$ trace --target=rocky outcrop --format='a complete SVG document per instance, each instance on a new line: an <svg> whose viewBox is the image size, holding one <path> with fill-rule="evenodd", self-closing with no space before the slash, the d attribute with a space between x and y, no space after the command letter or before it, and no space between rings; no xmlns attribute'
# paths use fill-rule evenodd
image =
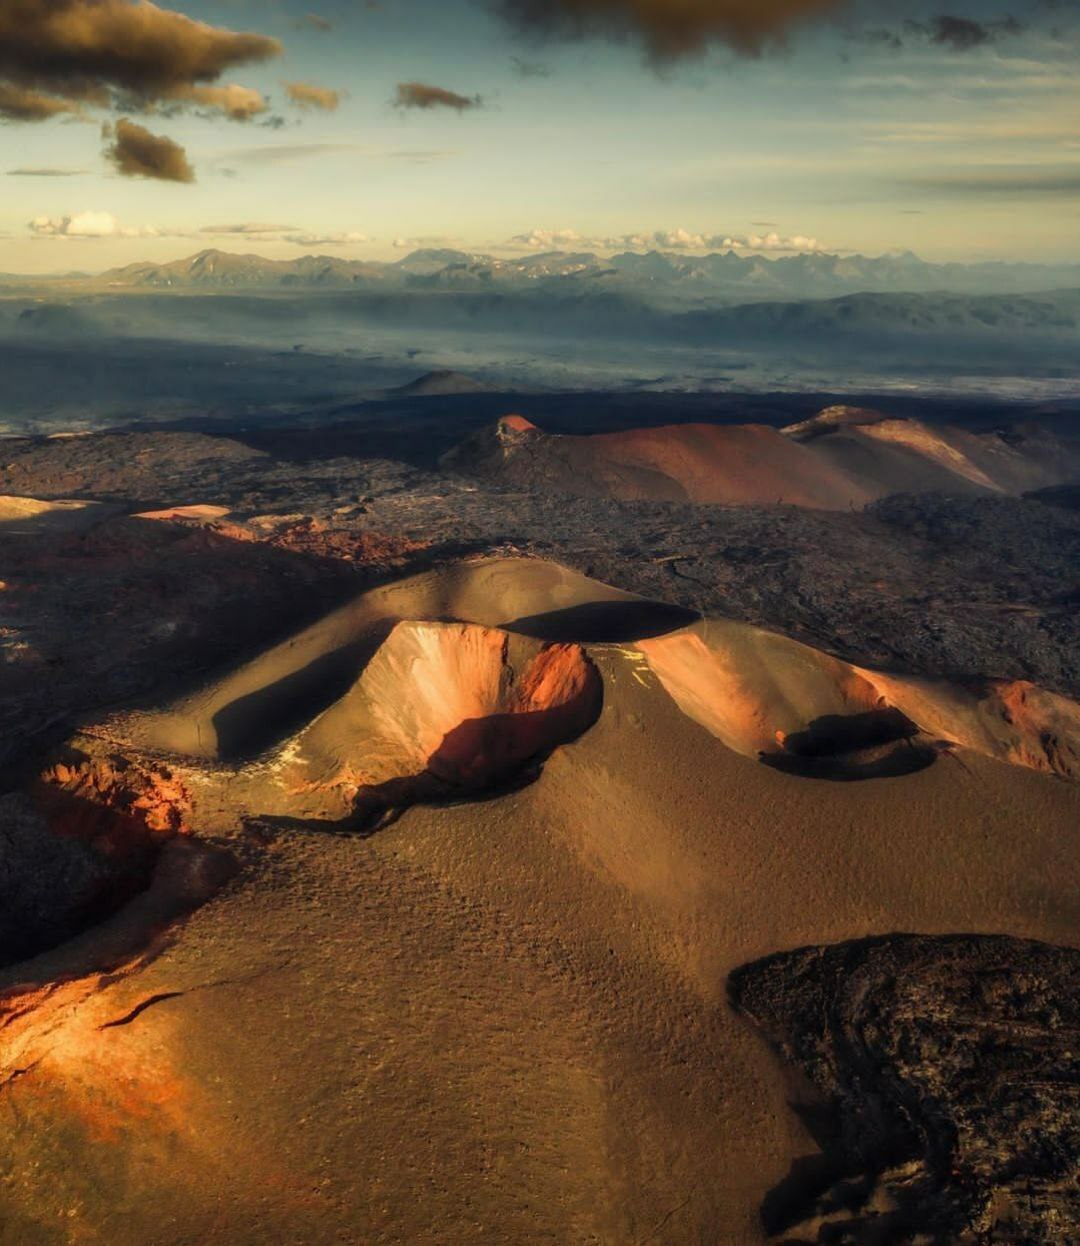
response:
<svg viewBox="0 0 1080 1246"><path fill-rule="evenodd" d="M183 781L168 769L115 756L94 757L69 749L64 758L47 767L25 793L11 795L0 801L0 967L22 961L61 944L105 920L151 886L164 847L190 832L191 798Z"/></svg>
<svg viewBox="0 0 1080 1246"><path fill-rule="evenodd" d="M152 836L168 836L187 832L191 806L190 796L182 780L166 767L138 763L118 755L99 760L77 755L70 760L58 762L47 768L41 777L42 793L57 813L62 832L86 839L99 839L94 828L100 826L111 845L118 837L117 823L125 824L131 833ZM76 806L85 811L80 820L64 815L64 809Z"/></svg>
<svg viewBox="0 0 1080 1246"><path fill-rule="evenodd" d="M785 1242L876 1243L1064 1243L1080 1237L1080 1122L1076 1046L1080 1023L1080 951L1001 936L894 936L787 952L740 968L729 978L730 999L808 1080L812 1092L799 1109L824 1154L798 1163L762 1207L765 1229Z"/></svg>

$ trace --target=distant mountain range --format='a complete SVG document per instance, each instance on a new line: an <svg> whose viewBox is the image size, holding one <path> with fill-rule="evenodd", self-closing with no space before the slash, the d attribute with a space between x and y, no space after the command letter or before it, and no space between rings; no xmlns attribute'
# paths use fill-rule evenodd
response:
<svg viewBox="0 0 1080 1246"><path fill-rule="evenodd" d="M135 263L85 280L100 288L320 290L535 293L540 296L617 295L668 310L688 310L733 303L834 298L855 293L1017 294L1080 286L1080 265L1052 266L1019 263L933 264L908 253L881 256L801 254L772 259L730 251L700 256L672 252L624 253L605 259L591 253L552 252L513 258L499 258L453 250L418 250L395 262L377 262L316 255L281 262L256 255L207 250L186 259L167 263Z"/></svg>

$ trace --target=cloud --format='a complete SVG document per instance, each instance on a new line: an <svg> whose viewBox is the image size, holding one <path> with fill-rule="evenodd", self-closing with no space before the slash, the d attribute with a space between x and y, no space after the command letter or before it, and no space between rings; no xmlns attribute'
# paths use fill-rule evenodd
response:
<svg viewBox="0 0 1080 1246"><path fill-rule="evenodd" d="M526 233L513 236L509 241L511 246L540 250L554 250L569 246L574 247L589 245L590 241L573 229L534 229ZM592 239L602 250L606 239Z"/></svg>
<svg viewBox="0 0 1080 1246"><path fill-rule="evenodd" d="M263 146L231 150L222 154L233 162L248 165L273 165L291 163L321 156L364 153L371 154L371 149L360 144L350 143L309 143L305 144L270 144Z"/></svg>
<svg viewBox="0 0 1080 1246"><path fill-rule="evenodd" d="M87 211L60 217L39 216L28 222L28 230L37 237L86 241L121 238L157 238L169 236L188 236L158 229L150 226L137 227L122 225L112 213L98 211Z"/></svg>
<svg viewBox="0 0 1080 1246"><path fill-rule="evenodd" d="M112 214L100 212L86 212L60 218L37 217L28 224L32 232L42 235L87 238L114 237L119 231L118 222Z"/></svg>
<svg viewBox="0 0 1080 1246"><path fill-rule="evenodd" d="M186 183L194 182L195 176L183 147L166 137L152 134L149 130L122 117L115 125L105 127L104 136L113 140L106 148L105 154L121 175Z"/></svg>
<svg viewBox="0 0 1080 1246"><path fill-rule="evenodd" d="M453 236L435 235L428 236L398 237L393 240L393 248L400 250L422 248L440 248L455 247L461 243L461 239Z"/></svg>
<svg viewBox="0 0 1080 1246"><path fill-rule="evenodd" d="M319 15L312 13L307 13L298 18L295 24L298 29L314 30L319 32L326 33L333 31L335 25L331 21Z"/></svg>
<svg viewBox="0 0 1080 1246"><path fill-rule="evenodd" d="M285 83L287 96L292 104L303 109L316 109L329 112L337 109L344 95L341 91L302 82Z"/></svg>
<svg viewBox="0 0 1080 1246"><path fill-rule="evenodd" d="M284 236L280 240L300 247L327 246L335 247L369 243L373 240L363 233L351 231L349 232L331 234L297 233Z"/></svg>
<svg viewBox="0 0 1080 1246"><path fill-rule="evenodd" d="M86 174L89 170L52 167L20 167L6 171L8 176L54 178L80 176Z"/></svg>
<svg viewBox="0 0 1080 1246"><path fill-rule="evenodd" d="M34 89L14 85L0 81L0 119L18 122L30 122L45 121L64 114L79 114L82 110L82 104L48 95Z"/></svg>
<svg viewBox="0 0 1080 1246"><path fill-rule="evenodd" d="M198 232L202 234L221 235L261 235L289 233L297 230L298 226L287 224L272 224L256 222L244 222L231 224L202 226Z"/></svg>
<svg viewBox="0 0 1080 1246"><path fill-rule="evenodd" d="M275 38L220 29L144 0L0 0L0 114L11 120L38 120L89 106L149 110L169 102L213 109L241 120L260 110L254 102L262 97L248 88L217 83L223 74L240 65L265 61L283 50Z"/></svg>
<svg viewBox="0 0 1080 1246"><path fill-rule="evenodd" d="M743 55L758 55L770 46L782 43L790 31L801 22L835 14L848 6L848 0L489 0L493 8L513 24L526 31L561 38L603 37L640 42L653 60L664 61L702 53L710 43L724 44Z"/></svg>
<svg viewBox="0 0 1080 1246"><path fill-rule="evenodd" d="M344 246L362 244L372 241L367 235L354 231L331 233L306 232L295 225L258 222L242 222L238 223L202 226L197 233L203 235L242 237L253 237L263 242L282 242L304 247L323 246Z"/></svg>
<svg viewBox="0 0 1080 1246"><path fill-rule="evenodd" d="M1057 197L1080 197L1080 166L1067 166L1003 168L940 173L909 179L906 184L921 190L962 196Z"/></svg>
<svg viewBox="0 0 1080 1246"><path fill-rule="evenodd" d="M942 15L933 19L929 25L928 38L934 43L959 51L965 51L995 41L1004 36L1018 36L1023 30L1016 18L1009 17L990 23L985 23L957 16Z"/></svg>
<svg viewBox="0 0 1080 1246"><path fill-rule="evenodd" d="M178 102L189 102L206 110L220 112L231 120L246 121L268 111L269 103L263 94L257 90L234 84L226 84L218 86L196 85L177 88L170 98Z"/></svg>
<svg viewBox="0 0 1080 1246"><path fill-rule="evenodd" d="M387 159L404 161L409 163L422 164L427 164L459 155L456 150L439 150L405 149L375 153Z"/></svg>
<svg viewBox="0 0 1080 1246"><path fill-rule="evenodd" d="M236 170L231 165L254 167L287 164L324 157L352 156L358 159L403 161L408 163L425 164L457 156L458 152L452 149L438 150L410 149L388 150L356 143L302 143L298 144L269 144L261 146L224 150L219 153L216 172L226 176L236 176Z"/></svg>
<svg viewBox="0 0 1080 1246"><path fill-rule="evenodd" d="M307 232L291 224L248 222L206 225L195 230L150 226L133 226L122 224L111 212L87 211L58 217L40 216L27 223L30 233L37 238L77 241L112 239L187 238L201 241L200 246L215 237L251 238L260 243L284 243L306 248L319 247L356 246L374 241L367 235L357 231L325 233Z"/></svg>
<svg viewBox="0 0 1080 1246"><path fill-rule="evenodd" d="M551 67L542 62L527 60L517 56L511 56L511 63L515 73L518 77L526 79L546 79L551 77L553 72Z"/></svg>
<svg viewBox="0 0 1080 1246"><path fill-rule="evenodd" d="M722 250L747 250L757 252L794 252L803 253L820 251L821 247L817 239L806 235L783 236L774 231L763 234L737 235L716 234L708 235L691 233L683 229L670 231L656 231L650 241L662 249L715 251Z"/></svg>
<svg viewBox="0 0 1080 1246"><path fill-rule="evenodd" d="M775 233L742 235L697 233L681 228L645 231L614 236L585 236L572 229L536 229L513 237L503 246L512 250L532 250L541 251L566 249L607 252L622 250L641 251L653 250L713 252L731 250L802 253L819 251L823 249L816 238L800 234L785 236Z"/></svg>
<svg viewBox="0 0 1080 1246"><path fill-rule="evenodd" d="M417 82L398 83L393 105L400 109L413 109L428 110L442 108L455 110L459 112L483 107L483 98L478 95L470 97L439 87Z"/></svg>
<svg viewBox="0 0 1080 1246"><path fill-rule="evenodd" d="M990 21L981 21L966 17L943 14L923 20L907 19L897 28L870 28L852 36L859 42L900 52L911 42L934 45L962 53L1022 35L1026 29L1015 17L1009 16Z"/></svg>

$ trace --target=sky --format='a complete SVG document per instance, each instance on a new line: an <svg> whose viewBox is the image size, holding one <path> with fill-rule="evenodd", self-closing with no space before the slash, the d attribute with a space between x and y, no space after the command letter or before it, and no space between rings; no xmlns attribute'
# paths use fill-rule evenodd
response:
<svg viewBox="0 0 1080 1246"><path fill-rule="evenodd" d="M929 260L1080 262L1080 5L1061 0L642 0L178 0L155 7L143 0L0 0L0 272L96 271L138 260L170 260L210 247L290 259L310 252L386 261L426 245L512 256L546 250L737 249L745 253L913 251Z"/></svg>

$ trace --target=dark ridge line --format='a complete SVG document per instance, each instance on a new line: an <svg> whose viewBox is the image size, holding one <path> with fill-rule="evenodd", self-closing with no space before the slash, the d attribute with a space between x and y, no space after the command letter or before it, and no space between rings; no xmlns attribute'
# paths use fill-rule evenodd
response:
<svg viewBox="0 0 1080 1246"><path fill-rule="evenodd" d="M155 1004L183 995L184 991L169 991L152 995L143 1000L127 1013L117 1019L104 1023L98 1027L99 1031L128 1025L146 1010Z"/></svg>

